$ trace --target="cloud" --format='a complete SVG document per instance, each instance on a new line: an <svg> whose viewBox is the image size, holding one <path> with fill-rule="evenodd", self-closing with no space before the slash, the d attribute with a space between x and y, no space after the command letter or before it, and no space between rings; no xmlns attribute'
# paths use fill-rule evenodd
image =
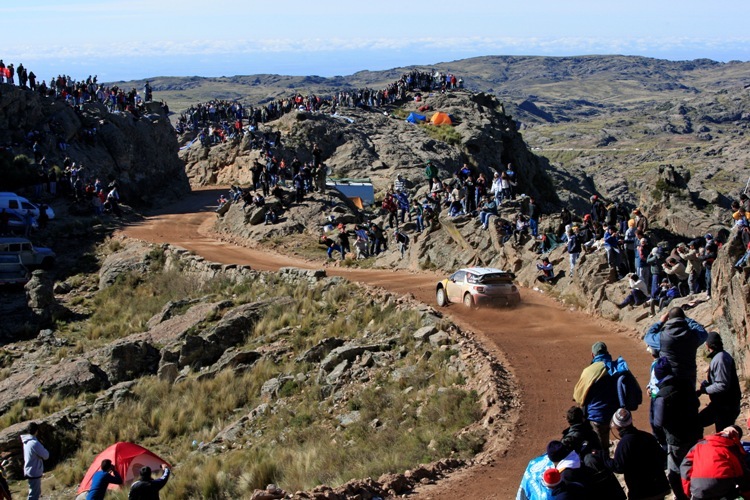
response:
<svg viewBox="0 0 750 500"><path fill-rule="evenodd" d="M449 55L459 53L488 54L519 54L536 55L631 54L668 53L672 51L683 53L695 52L697 57L711 57L707 53L733 51L750 57L750 37L721 39L681 37L623 38L559 37L555 38L533 37L424 37L407 38L278 38L231 40L219 40L215 39L180 41L169 40L149 43L142 40L118 44L108 44L104 52L100 45L87 44L34 46L29 44L4 47L4 53L7 60L19 61L30 60L93 58L122 58L186 56L207 57L214 56L250 56L255 55L353 52L373 53L388 52L443 52Z"/></svg>

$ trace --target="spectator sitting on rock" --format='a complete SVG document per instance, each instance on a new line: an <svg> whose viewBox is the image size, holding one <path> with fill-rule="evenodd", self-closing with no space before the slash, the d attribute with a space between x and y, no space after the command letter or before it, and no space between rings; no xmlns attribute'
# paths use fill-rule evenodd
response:
<svg viewBox="0 0 750 500"><path fill-rule="evenodd" d="M750 243L749 241L746 247L746 251L742 257L740 257L734 265L734 268L741 271L745 266L750 258Z"/></svg>
<svg viewBox="0 0 750 500"><path fill-rule="evenodd" d="M648 299L648 293L646 284L634 273L629 276L629 285L630 291L623 301L616 306L621 309L629 305L634 305L636 306L645 303Z"/></svg>
<svg viewBox="0 0 750 500"><path fill-rule="evenodd" d="M536 264L537 269L542 273L537 277L537 281L544 283L554 283L555 279L555 274L553 266L550 262L548 257L543 257L541 262Z"/></svg>
<svg viewBox="0 0 750 500"><path fill-rule="evenodd" d="M513 232L514 243L517 245L523 237L523 236L528 234L528 223L523 215L519 212L516 216L515 225Z"/></svg>
<svg viewBox="0 0 750 500"><path fill-rule="evenodd" d="M455 217L463 214L463 207L461 201L463 196L461 187L459 182L455 182L450 192L450 196L449 217Z"/></svg>
<svg viewBox="0 0 750 500"><path fill-rule="evenodd" d="M678 288L675 284L670 283L668 279L664 278L661 283L655 294L652 294L652 297L650 301L650 316L653 317L656 313L655 309L658 304L659 309L658 312L660 312L669 305L670 302L681 295Z"/></svg>
<svg viewBox="0 0 750 500"><path fill-rule="evenodd" d="M479 217L479 222L484 230L487 230L489 227L490 220L492 216L497 216L497 203L495 198L487 194L480 208Z"/></svg>

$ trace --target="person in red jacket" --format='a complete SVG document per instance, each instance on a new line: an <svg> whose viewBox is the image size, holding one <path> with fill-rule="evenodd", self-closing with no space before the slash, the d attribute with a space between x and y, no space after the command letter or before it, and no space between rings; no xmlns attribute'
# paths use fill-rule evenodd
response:
<svg viewBox="0 0 750 500"><path fill-rule="evenodd" d="M726 498L737 498L750 499L750 471L747 467L745 460L745 453L741 444L742 430L737 426L730 426L719 433L708 436L700 441L690 449L681 465L681 475L684 493L695 500Z"/></svg>

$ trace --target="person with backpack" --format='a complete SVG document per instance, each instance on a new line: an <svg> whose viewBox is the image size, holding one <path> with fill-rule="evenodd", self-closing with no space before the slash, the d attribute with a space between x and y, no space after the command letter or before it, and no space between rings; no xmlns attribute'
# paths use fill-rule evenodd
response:
<svg viewBox="0 0 750 500"><path fill-rule="evenodd" d="M621 407L629 407L635 409L640 403L638 396L640 392L637 382L632 375L626 376L629 371L627 364L622 357L613 360L604 342L596 342L592 347L592 360L590 365L584 369L574 389L573 399L582 407L586 416L597 434L604 454L609 457L609 450L610 422L613 414Z"/></svg>

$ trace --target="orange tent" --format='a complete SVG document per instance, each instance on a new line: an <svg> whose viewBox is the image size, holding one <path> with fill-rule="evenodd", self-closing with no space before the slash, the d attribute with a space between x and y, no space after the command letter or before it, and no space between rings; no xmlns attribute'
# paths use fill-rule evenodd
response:
<svg viewBox="0 0 750 500"><path fill-rule="evenodd" d="M452 125L452 121L449 115L445 113L441 112L436 112L431 118L430 123L433 125L444 125L442 124Z"/></svg>

